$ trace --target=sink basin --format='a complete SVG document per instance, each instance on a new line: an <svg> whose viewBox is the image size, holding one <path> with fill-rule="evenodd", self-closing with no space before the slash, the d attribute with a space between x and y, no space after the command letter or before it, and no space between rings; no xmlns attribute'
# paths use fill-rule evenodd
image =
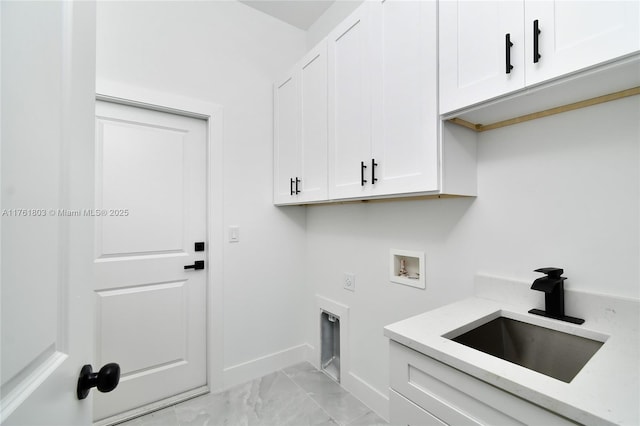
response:
<svg viewBox="0 0 640 426"><path fill-rule="evenodd" d="M454 331L443 336L464 345L568 383L572 380L603 344L603 342L547 328L502 316L500 316L461 334Z"/></svg>

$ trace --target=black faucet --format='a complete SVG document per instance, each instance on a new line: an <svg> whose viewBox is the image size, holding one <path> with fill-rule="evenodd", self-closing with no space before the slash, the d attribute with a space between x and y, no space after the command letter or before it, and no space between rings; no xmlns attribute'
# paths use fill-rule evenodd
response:
<svg viewBox="0 0 640 426"><path fill-rule="evenodd" d="M573 323L580 324L584 323L584 319L566 316L564 312L564 282L567 277L562 277L563 269L551 267L536 269L535 272L540 272L547 275L537 279L532 284L531 289L545 292L545 310L536 309L532 309L528 311L530 313Z"/></svg>

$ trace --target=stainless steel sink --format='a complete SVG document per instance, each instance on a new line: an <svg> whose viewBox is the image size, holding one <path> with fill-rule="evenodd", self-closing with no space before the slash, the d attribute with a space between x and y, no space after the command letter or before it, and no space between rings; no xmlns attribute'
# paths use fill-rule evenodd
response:
<svg viewBox="0 0 640 426"><path fill-rule="evenodd" d="M443 336L456 342L557 379L569 383L603 344L603 342L546 328L505 317L500 316L477 327L458 335L454 331Z"/></svg>

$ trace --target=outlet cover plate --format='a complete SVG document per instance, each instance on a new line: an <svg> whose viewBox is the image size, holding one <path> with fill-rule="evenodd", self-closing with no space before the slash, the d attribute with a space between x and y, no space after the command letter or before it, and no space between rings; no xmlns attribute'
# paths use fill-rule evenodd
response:
<svg viewBox="0 0 640 426"><path fill-rule="evenodd" d="M344 273L343 284L344 289L351 291L355 291L355 274L348 273Z"/></svg>

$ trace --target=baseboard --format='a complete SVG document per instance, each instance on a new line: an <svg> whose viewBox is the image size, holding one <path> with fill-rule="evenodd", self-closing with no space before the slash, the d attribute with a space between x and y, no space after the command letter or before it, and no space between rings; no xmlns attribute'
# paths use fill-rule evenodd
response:
<svg viewBox="0 0 640 426"><path fill-rule="evenodd" d="M225 368L223 372L223 388L227 389L232 387L255 379L309 359L312 348L307 344L302 344L249 361Z"/></svg>
<svg viewBox="0 0 640 426"><path fill-rule="evenodd" d="M348 380L344 380L342 384L344 388L382 418L389 422L389 397L378 390L352 372L349 372L348 376Z"/></svg>
<svg viewBox="0 0 640 426"><path fill-rule="evenodd" d="M306 361L313 365L316 369L320 369L319 361L319 357L317 355L317 349L315 346L307 344L308 349L307 352L307 356Z"/></svg>

